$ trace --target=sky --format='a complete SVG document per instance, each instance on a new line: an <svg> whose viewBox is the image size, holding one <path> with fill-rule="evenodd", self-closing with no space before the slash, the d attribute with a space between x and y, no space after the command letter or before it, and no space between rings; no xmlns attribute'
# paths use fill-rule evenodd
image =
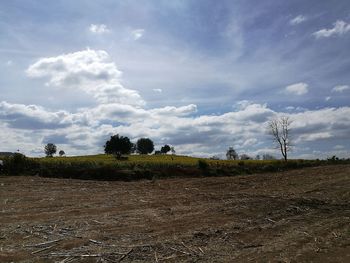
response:
<svg viewBox="0 0 350 263"><path fill-rule="evenodd" d="M254 156L268 153L280 158L280 153L275 148L267 127L270 120L284 116L291 118L292 158L325 158L335 155L341 158L350 158L350 0L264 0L171 0L100 0L59 0L55 1L33 0L0 1L0 151L19 151L30 156L43 156L45 143L54 143L68 155L81 155L102 153L104 144L114 133L129 137L133 142L142 137L152 138L157 150L164 144L172 145L178 154L205 157L217 156L224 157L228 147L234 147L238 153Z"/></svg>

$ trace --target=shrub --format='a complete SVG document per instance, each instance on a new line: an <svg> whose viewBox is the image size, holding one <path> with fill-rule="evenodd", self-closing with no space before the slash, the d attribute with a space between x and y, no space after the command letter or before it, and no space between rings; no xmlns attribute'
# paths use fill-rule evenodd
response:
<svg viewBox="0 0 350 263"><path fill-rule="evenodd" d="M29 174L34 174L39 168L39 164L35 161L31 159L29 159L24 155L20 153L16 153L12 156L8 157L4 159L4 172L5 172L10 175L16 175L24 173Z"/></svg>
<svg viewBox="0 0 350 263"><path fill-rule="evenodd" d="M202 170L207 170L209 167L208 163L204 160L198 160L198 168Z"/></svg>
<svg viewBox="0 0 350 263"><path fill-rule="evenodd" d="M239 161L238 164L238 166L244 166L245 164L245 162L243 161Z"/></svg>

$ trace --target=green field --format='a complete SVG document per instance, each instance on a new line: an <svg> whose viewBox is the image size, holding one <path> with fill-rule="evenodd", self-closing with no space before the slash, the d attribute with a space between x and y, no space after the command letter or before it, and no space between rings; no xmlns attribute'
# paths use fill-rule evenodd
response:
<svg viewBox="0 0 350 263"><path fill-rule="evenodd" d="M73 163L90 162L100 164L110 165L131 166L135 165L156 167L159 166L169 166L178 165L186 167L192 167L197 166L199 160L204 160L211 166L235 166L242 162L238 160L215 160L204 158L199 158L186 156L176 155L130 155L126 156L128 160L118 160L111 155L102 154L98 155L77 156L73 157L60 157L46 158L48 157L40 158L33 158L31 159L46 163L65 162ZM243 163L252 164L269 164L273 163L280 162L279 160L247 160Z"/></svg>
<svg viewBox="0 0 350 263"><path fill-rule="evenodd" d="M117 159L113 156L104 154L98 155L67 157L28 158L22 155L18 154L16 156L3 158L4 162L4 166L3 173L9 175L36 175L48 177L76 178L81 179L114 180L130 180L149 179L171 177L223 176L230 176L257 173L272 172L277 172L292 169L322 165L332 164L328 161L312 160L290 160L287 162L280 160L216 160L175 155L134 155L124 156L123 160ZM348 163L348 161L340 161L336 163L343 162Z"/></svg>
<svg viewBox="0 0 350 263"><path fill-rule="evenodd" d="M101 154L97 155L80 156L70 157L33 158L31 159L44 165L68 165L75 166L77 165L93 167L113 167L116 169L158 169L181 168L200 168L199 162L206 163L209 169L227 169L240 167L244 166L246 169L255 167L255 168L287 166L309 166L317 162L316 161L306 160L289 160L288 163L282 160L217 160L176 155L127 155L125 160L118 160L112 155Z"/></svg>

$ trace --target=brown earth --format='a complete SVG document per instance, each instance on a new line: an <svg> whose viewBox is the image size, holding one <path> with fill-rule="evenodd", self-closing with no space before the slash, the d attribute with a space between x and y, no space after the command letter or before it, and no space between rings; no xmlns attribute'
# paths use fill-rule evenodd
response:
<svg viewBox="0 0 350 263"><path fill-rule="evenodd" d="M0 177L0 262L169 262L350 262L350 165L320 167L277 173L230 177L172 179L132 182L101 182L64 179L52 179L36 177Z"/></svg>

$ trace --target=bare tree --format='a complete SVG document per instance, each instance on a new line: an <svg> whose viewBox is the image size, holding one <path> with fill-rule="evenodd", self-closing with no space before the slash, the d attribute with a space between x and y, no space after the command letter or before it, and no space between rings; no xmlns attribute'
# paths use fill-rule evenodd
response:
<svg viewBox="0 0 350 263"><path fill-rule="evenodd" d="M273 136L273 140L276 142L277 146L280 150L283 157L286 162L287 160L287 155L288 151L290 151L292 144L291 146L290 133L290 126L292 122L289 118L290 117L279 117L281 118L274 119L269 122L269 133Z"/></svg>

